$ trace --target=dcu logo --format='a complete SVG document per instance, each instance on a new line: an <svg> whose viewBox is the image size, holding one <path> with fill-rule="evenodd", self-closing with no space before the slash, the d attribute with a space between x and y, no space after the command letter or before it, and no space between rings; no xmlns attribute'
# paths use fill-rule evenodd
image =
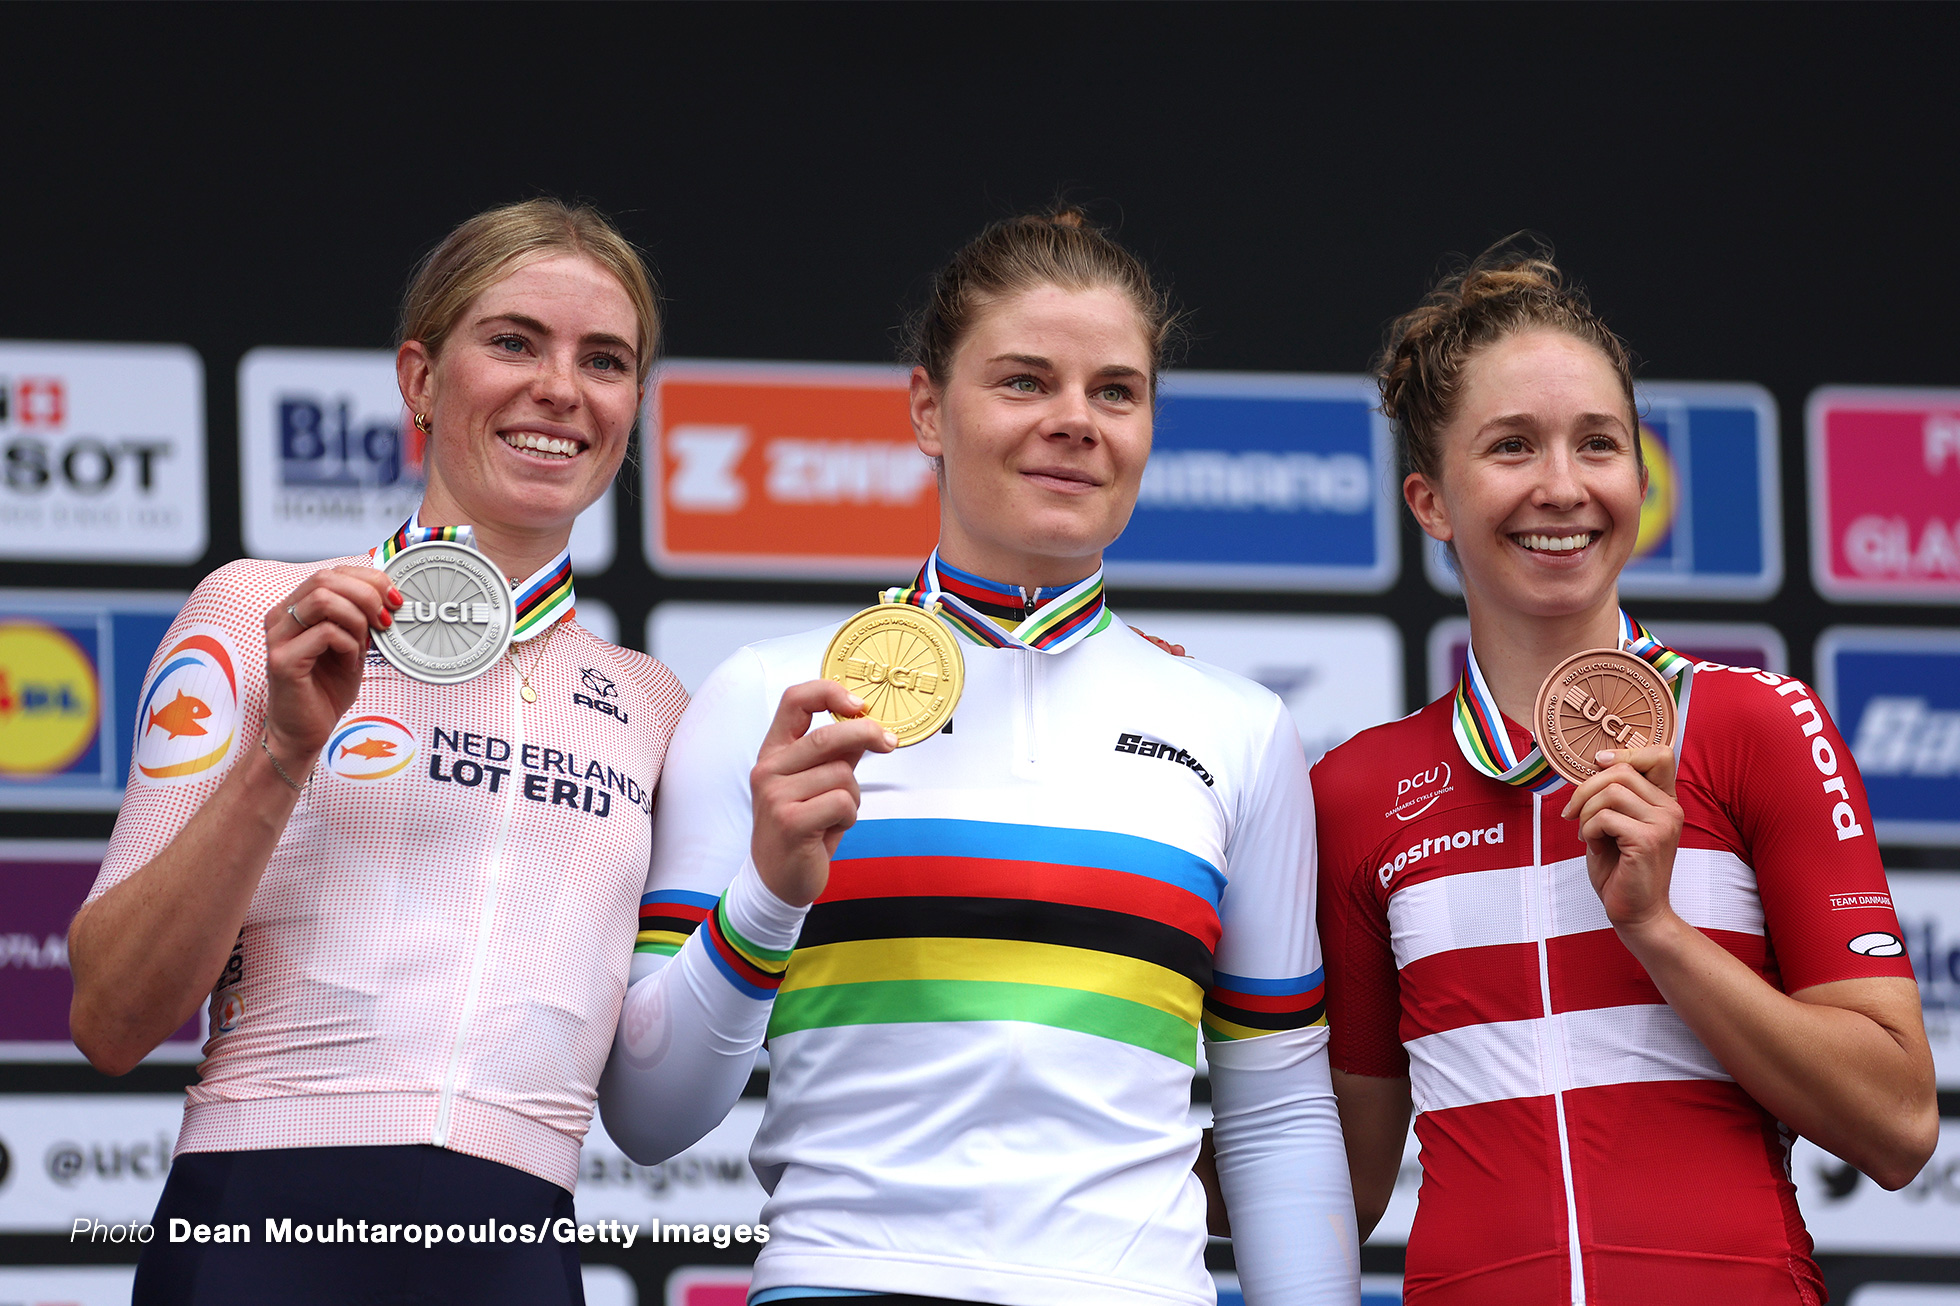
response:
<svg viewBox="0 0 1960 1306"><path fill-rule="evenodd" d="M66 632L40 622L17 620L0 623L0 774L28 778L61 773L81 758L95 741L99 714L97 675L93 660Z"/></svg>
<svg viewBox="0 0 1960 1306"><path fill-rule="evenodd" d="M327 769L338 778L360 781L380 780L399 774L409 766L417 752L414 732L396 720L381 715L363 715L343 724L329 740L323 755Z"/></svg>
<svg viewBox="0 0 1960 1306"><path fill-rule="evenodd" d="M159 659L158 668L144 690L137 711L134 762L136 772L150 781L175 782L191 780L224 762L233 747L240 712L235 658L224 633L215 627L192 627Z"/></svg>

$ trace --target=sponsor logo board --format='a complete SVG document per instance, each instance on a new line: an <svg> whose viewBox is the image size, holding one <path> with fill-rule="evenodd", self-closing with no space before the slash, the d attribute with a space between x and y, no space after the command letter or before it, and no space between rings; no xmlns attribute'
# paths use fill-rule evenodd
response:
<svg viewBox="0 0 1960 1306"><path fill-rule="evenodd" d="M1833 600L1855 602L1960 602L1960 390L1826 387L1811 393L1807 408L1813 579L1819 591Z"/></svg>
<svg viewBox="0 0 1960 1306"><path fill-rule="evenodd" d="M750 643L837 625L875 598L869 594L865 605L789 604L750 604L678 601L658 604L649 615L646 634L646 650L673 672L690 694L697 692L710 673L733 653Z"/></svg>
<svg viewBox="0 0 1960 1306"><path fill-rule="evenodd" d="M1674 621L1642 622L1661 643L1697 660L1786 674L1788 662L1786 642L1776 628L1766 624ZM1428 681L1431 700L1453 691L1467 661L1471 630L1467 618L1447 618L1432 628L1428 640Z"/></svg>
<svg viewBox="0 0 1960 1306"><path fill-rule="evenodd" d="M1636 393L1642 416L1641 444L1650 477L1635 552L1619 578L1620 593L1630 597L1726 598L1763 599L1775 594L1783 582L1778 413L1774 400L1765 388L1751 384L1669 382L1638 386ZM1443 593L1458 595L1462 590L1443 546L1431 540L1425 550L1425 567L1432 584Z"/></svg>
<svg viewBox="0 0 1960 1306"><path fill-rule="evenodd" d="M0 342L0 556L28 560L188 563L202 557L207 541L203 368L197 353L181 345Z"/></svg>
<svg viewBox="0 0 1960 1306"><path fill-rule="evenodd" d="M0 590L0 809L115 809L120 803L141 710L146 670L183 599L183 595L130 592L71 592ZM166 698L154 706L162 713L159 733L167 739L169 726L183 726L200 709Z"/></svg>
<svg viewBox="0 0 1960 1306"><path fill-rule="evenodd" d="M655 569L668 574L809 576L896 582L914 573L937 539L937 490L931 465L914 443L909 414L907 371L899 367L671 360L659 368L642 428L646 433L647 557Z"/></svg>
<svg viewBox="0 0 1960 1306"><path fill-rule="evenodd" d="M67 927L97 876L105 844L95 841L42 841L0 840L0 1061L82 1061L82 1056L70 1040L68 1018L72 988L67 949ZM201 1011L146 1058L151 1061L195 1061L201 1053L203 1015Z"/></svg>
<svg viewBox="0 0 1960 1306"><path fill-rule="evenodd" d="M1150 634L1184 645L1189 655L1265 685L1286 703L1298 728L1309 764L1359 731L1403 715L1403 653L1400 632L1388 619L1373 616L1239 615L1185 611L1142 610L1118 612L1119 619Z"/></svg>
<svg viewBox="0 0 1960 1306"><path fill-rule="evenodd" d="M1151 453L1130 525L1106 554L1108 573L1115 581L1176 586L1379 592L1394 584L1400 565L1390 438L1374 381L1367 377L1179 372L1163 377Z"/></svg>
<svg viewBox="0 0 1960 1306"><path fill-rule="evenodd" d="M1849 744L1865 784L1881 843L1960 846L1960 630L1923 630L1836 626L1820 636L1816 656L1818 688Z"/></svg>
<svg viewBox="0 0 1960 1306"><path fill-rule="evenodd" d="M247 352L239 367L240 455L243 538L248 553L261 558L304 561L365 553L402 524L421 502L424 490L425 439L414 428L399 394L393 351L261 348ZM576 571L594 575L610 566L614 553L614 492L611 488L574 523L572 561Z"/></svg>
<svg viewBox="0 0 1960 1306"><path fill-rule="evenodd" d="M1938 1085L1943 1089L1960 1089L1960 872L1890 870L1888 874L1894 907L1898 916L1906 954L1910 957L1920 988L1923 1016L1935 1063Z"/></svg>
<svg viewBox="0 0 1960 1306"><path fill-rule="evenodd" d="M1960 1120L1943 1119L1935 1154L1914 1180L1896 1192L1888 1192L1844 1162L1801 1137L1790 1150L1790 1169L1803 1215L1819 1254L1891 1253L1953 1256L1960 1251Z"/></svg>

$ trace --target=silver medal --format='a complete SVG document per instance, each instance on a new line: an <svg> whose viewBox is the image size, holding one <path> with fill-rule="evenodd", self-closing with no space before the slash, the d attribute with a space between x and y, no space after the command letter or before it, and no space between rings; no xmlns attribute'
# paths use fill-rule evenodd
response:
<svg viewBox="0 0 1960 1306"><path fill-rule="evenodd" d="M439 684L463 683L481 674L503 657L514 632L515 610L510 588L494 564L481 553L463 544L434 540L412 545L396 554L383 569L404 598L390 628L370 632L373 643L392 665L415 680Z"/></svg>

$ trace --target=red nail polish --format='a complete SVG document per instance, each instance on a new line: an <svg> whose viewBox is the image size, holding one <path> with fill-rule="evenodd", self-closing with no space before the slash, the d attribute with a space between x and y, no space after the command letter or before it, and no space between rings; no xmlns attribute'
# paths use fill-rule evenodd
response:
<svg viewBox="0 0 1960 1306"><path fill-rule="evenodd" d="M391 613L384 611L379 618L379 623L383 629L393 626L393 618Z"/></svg>
<svg viewBox="0 0 1960 1306"><path fill-rule="evenodd" d="M403 603L403 596L397 588L391 587L388 592L387 597L390 604L397 607Z"/></svg>

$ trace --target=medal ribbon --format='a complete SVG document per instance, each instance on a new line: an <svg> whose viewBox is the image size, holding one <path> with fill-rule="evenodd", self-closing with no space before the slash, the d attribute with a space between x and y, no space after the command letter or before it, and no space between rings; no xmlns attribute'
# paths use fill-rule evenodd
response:
<svg viewBox="0 0 1960 1306"><path fill-rule="evenodd" d="M516 644L549 630L556 622L570 618L575 612L575 592L569 546L531 577L512 585L516 617L512 640ZM419 509L392 535L369 554L383 566L401 551L413 545L433 540L451 542L475 549L473 526L422 527L419 523Z"/></svg>
<svg viewBox="0 0 1960 1306"><path fill-rule="evenodd" d="M1070 587L1036 589L1032 598L1037 607L1009 631L988 615L989 608L1004 615L1025 611L1027 599L1022 590L975 576L941 561L935 548L911 586L891 588L881 593L881 601L907 604L938 613L951 627L976 644L998 648L1022 647L1049 654L1058 654L1105 627L1111 618L1105 603L1102 569Z"/></svg>
<svg viewBox="0 0 1960 1306"><path fill-rule="evenodd" d="M1537 793L1547 792L1565 782L1552 768L1535 741L1530 750L1521 756L1514 751L1501 715L1489 691L1472 647L1467 653L1466 666L1456 688L1452 727L1461 752L1473 769L1493 779ZM1691 660L1662 644L1623 611L1619 612L1621 648L1648 662L1668 683L1678 706L1688 685Z"/></svg>

